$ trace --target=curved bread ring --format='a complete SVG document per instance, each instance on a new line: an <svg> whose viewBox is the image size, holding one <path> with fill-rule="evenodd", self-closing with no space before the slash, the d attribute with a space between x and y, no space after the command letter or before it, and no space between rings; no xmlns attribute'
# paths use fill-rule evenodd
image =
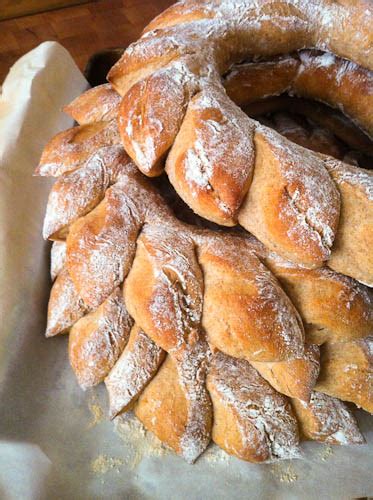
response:
<svg viewBox="0 0 373 500"><path fill-rule="evenodd" d="M226 76L223 83L229 97L238 105L242 107L266 97L274 96L286 93L313 100L318 100L339 109L354 122L359 124L369 135L373 137L373 76L372 72L350 61L342 59L328 53L318 54L311 51L302 51L293 56L287 56L276 60L263 62L242 64L234 66Z"/></svg>
<svg viewBox="0 0 373 500"><path fill-rule="evenodd" d="M263 2L259 8L248 2L239 5L222 2L201 3L186 2L168 11L151 25L159 26L156 31L148 31L140 41L130 46L109 74L109 79L119 93L124 95L119 118L119 129L126 149L141 169L149 175L156 175L161 171L160 161L171 145L171 152L167 160L167 170L178 193L199 214L221 224L230 225L237 223L237 216L243 226L247 226L247 210L253 208L252 204L239 210L250 187L255 159L253 140L254 122L245 118L226 96L219 79L233 61L252 54L270 55L275 46L277 53L292 50L307 45L328 48L371 68L373 59L370 50L370 33L368 19L372 17L373 11L367 11L359 4L344 6L330 2L280 3ZM269 206L277 205L271 216L282 213L270 228L262 201L259 214L255 207L255 226L267 224L266 233L257 235L284 256L311 267L327 260L338 223L339 203L332 184L314 156L311 161L313 173L318 180L312 188L315 199L307 197L306 181L300 189L306 195L299 205L291 195L286 201L286 189L267 202ZM339 22L328 24L328 34L333 33L333 37L325 36L323 21L324 10L349 20L347 30L352 26L357 30L350 35L361 42L358 49L341 42L345 35ZM290 162L297 162L298 149L290 148L295 154L284 154ZM255 149L264 147L266 142L255 141ZM267 21L269 13L276 22L262 21L263 14ZM282 174L276 184L287 183ZM286 214L293 209L294 213L288 221ZM295 222L302 218L301 229ZM304 177L313 176L308 169ZM265 148L265 156L271 153ZM170 21L173 27L166 27Z"/></svg>
<svg viewBox="0 0 373 500"><path fill-rule="evenodd" d="M195 73L204 76L204 67L208 67L213 79L219 71L221 75L236 61L246 57L271 56L281 53L288 53L308 46L330 51L373 70L372 39L371 25L373 18L373 8L364 1L339 3L329 0L298 1L294 0L279 3L263 0L259 3L248 0L241 2L229 2L222 0L202 1L188 0L176 4L165 11L156 18L145 28L143 37L128 48L120 60L109 73L109 79L122 96L136 82L171 62L189 57L195 68Z"/></svg>

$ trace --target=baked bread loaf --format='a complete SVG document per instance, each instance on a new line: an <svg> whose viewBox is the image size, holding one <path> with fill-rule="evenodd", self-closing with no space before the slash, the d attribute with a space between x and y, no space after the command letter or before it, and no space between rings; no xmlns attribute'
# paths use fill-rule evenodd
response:
<svg viewBox="0 0 373 500"><path fill-rule="evenodd" d="M180 2L150 25L158 29L146 35L138 45L149 45L150 55L132 47L125 56L140 58L123 78L123 59L111 73L112 80L125 96L123 100L108 84L89 91L65 108L81 125L60 134L46 146L37 174L58 176L49 198L43 236L54 241L50 271L54 280L48 312L47 336L69 332L69 359L80 385L85 389L104 381L109 393L111 418L131 408L144 425L189 462L196 460L212 440L228 452L253 463L299 456L299 438L338 444L359 444L364 441L353 415L339 397L373 412L371 338L373 319L372 295L367 287L322 265L339 235L343 261L335 264L362 281L371 282L359 228L353 233L359 243L357 252L338 222L347 228L357 221L358 210L368 207L369 173L332 158L303 149L247 117L227 97L218 78L232 62L253 50L263 32L275 35L289 51L308 44L331 49L360 63L369 52L369 30L358 7L325 2L325 11L352 15L352 26L358 22L361 45L342 47L340 27L333 23L330 42L306 3L287 2L284 8L265 0L255 11L250 2L241 2L239 23L218 17L229 12L234 20L239 5L218 2ZM146 130L150 123L147 148L134 148L134 155L152 167L146 173L153 176L161 171L160 156L173 146L167 161L178 156L197 129L203 147L198 152L228 163L219 174L218 189L199 197L202 205L224 214L226 226L233 223L232 206L239 217L268 218L259 242L254 236L201 228L177 220L165 200L173 197L165 181L149 183L119 145L124 135ZM275 209L251 203L259 192L269 205L285 178L289 207L294 202L300 214L307 214L305 238L283 239L280 227L271 226ZM307 59L304 84L293 75L287 89L298 84L306 96L319 58L328 57L307 51L288 59L290 69ZM349 114L369 127L367 107L357 105L335 85L330 87L331 104L349 103ZM304 134L300 126L291 137L311 149L320 148L320 137ZM206 52L183 52L185 39L197 48L203 27L209 27ZM341 145L323 134L321 152L343 156ZM168 123L148 120L163 115L164 83L168 83L167 93L171 108ZM285 13L311 21L312 29L301 28L302 23L285 24ZM289 116L277 115L271 121L289 135ZM276 22L260 20L254 27L259 12L277 14ZM222 143L210 139L216 130L225 134L226 145L216 153ZM132 102L131 122L125 123L123 109ZM370 73L352 64L349 68L370 78ZM267 41L257 53L272 55ZM290 216L286 226L293 230L299 220ZM166 27L176 20L187 22L177 29ZM273 184L267 182L264 167L266 161ZM137 92L150 101L132 101ZM209 165L204 165L199 180L204 181ZM151 141L159 134L155 157ZM346 261L346 248L357 257ZM199 64L211 57L210 63L202 70ZM333 57L334 64L348 64ZM237 176L231 167L235 160ZM303 173L296 172L302 162Z"/></svg>
<svg viewBox="0 0 373 500"><path fill-rule="evenodd" d="M353 167L321 157L317 158L289 143L284 143L267 128L260 129L256 121L255 145L257 145L255 174L249 193L241 206L239 218L246 227L270 248L289 260L299 262L303 265L314 267L322 262L321 254L329 253L329 266L371 286L373 282L371 253L366 251L370 245L372 209L373 174L366 170ZM118 100L116 93L103 86L100 91L94 89L96 96L101 94L102 112L91 113L92 101L89 96L92 90L75 100L75 106L68 106L68 111L74 118L81 119L89 128L92 124L86 124L92 115L96 119L105 118L105 110L111 106L111 121ZM371 143L363 140L364 136L336 115L334 120L329 119L343 139L350 137L353 146L363 145L366 152L371 152ZM70 143L71 160L65 160L66 171L75 169L75 149L79 152L81 144ZM328 249L327 240L332 233L334 240L331 253ZM329 115L324 112L312 110L312 118ZM292 196L299 192L304 193L294 206ZM303 112L310 113L311 105L302 101ZM64 155L65 145L62 133L60 154ZM317 265L312 262L316 251L320 257ZM231 197L231 186L228 182L225 189ZM323 148L324 152L335 153L336 149ZM51 236L46 220L45 236ZM48 154L43 154L43 161L49 164ZM48 173L43 162L40 167L44 174ZM358 214L362 211L367 215L363 221ZM338 231L330 231L331 226L338 224ZM272 176L267 176L267 170L270 165ZM52 144L57 148L57 142L53 139ZM303 261L307 253L308 262ZM330 203L331 198L337 205ZM198 196L199 203L203 197ZM224 160L228 157L225 151ZM208 204L210 193L206 199Z"/></svg>
<svg viewBox="0 0 373 500"><path fill-rule="evenodd" d="M77 200L67 209L58 211L63 227L60 238L67 237L66 244L61 241L51 268L58 269L57 263L63 263L52 289L49 317L54 330L48 325L49 335L62 333L68 329L62 319L70 317L69 357L81 387L89 387L105 380L110 396L110 413L112 417L131 407L143 423L188 461L194 461L207 445L211 436L220 445L224 424L236 415L246 430L243 434L232 431L223 448L242 458L255 461L296 456L298 433L291 405L275 389L294 398L309 401L319 371L318 346L305 347L302 321L295 308L265 265L265 253L259 241L243 236L193 228L176 221L160 196L128 160L120 146L102 147L81 169L65 174L56 182L63 187L64 199ZM223 399L214 379L205 378L218 355L234 374L236 363L243 369L242 386L237 385L235 397L229 402ZM372 320L370 296L365 288L346 278L346 291L351 286L351 307L363 308L365 322L357 315L350 318L358 338L364 338ZM258 416L239 414L239 394L250 380L255 380ZM339 337L338 323L343 323L343 315L332 323L326 307L320 323L328 326L331 339L347 340L349 335ZM269 393L284 414L281 421L278 412L266 415L263 400ZM82 179L95 178L92 165L108 180L98 189ZM275 442L268 441L267 427L271 429L282 427ZM68 275L70 287L60 287L61 278ZM258 435L253 441L244 439L250 429ZM53 307L61 296L68 308ZM339 309L344 309L343 294L336 297ZM115 183L110 173L111 164L118 173ZM345 437L346 442L358 442L357 437ZM69 222L65 217L66 211L74 215ZM212 422L212 411L220 415ZM321 271L303 270L306 275ZM219 273L224 273L224 281L219 281ZM267 420L264 429L262 423L264 414ZM260 454L254 451L260 442Z"/></svg>
<svg viewBox="0 0 373 500"><path fill-rule="evenodd" d="M299 87L305 94L322 99L344 108L370 131L370 107L360 103L371 102L371 73L373 61L370 24L373 17L373 9L362 2L340 4L335 2L288 2L277 4L269 1L232 3L223 1L201 2L188 1L176 4L151 23L140 40L130 46L108 75L109 81L122 97L118 121L122 142L127 152L143 172L150 176L160 175L166 156L166 170L175 189L185 202L198 214L219 224L231 226L239 223L281 256L307 267L317 267L329 260L339 225L340 202L337 188L327 171L324 159L307 153L257 124L234 105L225 92L220 76L225 74L234 62L245 58L285 53L308 46L331 51L356 63L337 60L333 56L304 53L286 68L287 85ZM325 78L326 70L320 69L320 62L329 64L327 85L315 85L316 78ZM345 92L356 83L361 94L367 94L367 100L353 99L354 92ZM371 263L364 263L365 272L369 273ZM265 176L263 161L271 173ZM348 19L348 23L341 23L339 19ZM368 254L366 245L362 253ZM350 78L351 71L357 79ZM346 248L345 259L350 254Z"/></svg>

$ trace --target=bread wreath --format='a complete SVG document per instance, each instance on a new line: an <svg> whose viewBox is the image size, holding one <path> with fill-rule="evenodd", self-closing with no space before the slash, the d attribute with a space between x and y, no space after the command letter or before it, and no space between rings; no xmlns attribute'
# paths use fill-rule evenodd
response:
<svg viewBox="0 0 373 500"><path fill-rule="evenodd" d="M292 51L307 46L331 51L371 70L373 66L371 22L373 18L373 8L365 3L307 2L231 2L183 2L171 7L149 25L141 39L127 49L121 59L110 71L107 79L123 97L119 117L119 128L124 148L143 172L149 176L159 175L163 168L163 160L166 154L166 170L177 192L197 214L220 224L231 225L239 223L284 257L308 267L316 267L329 259L338 225L340 206L338 193L322 159L307 154L271 133L243 114L226 95L220 78L234 62L250 56L265 56ZM260 173L265 169L267 179L273 180L265 184Z"/></svg>
<svg viewBox="0 0 373 500"><path fill-rule="evenodd" d="M63 265L74 291L75 303L70 301L70 308L79 307L83 296L87 309L72 317L69 346L70 361L81 385L88 387L105 380L110 396L112 417L131 406L147 427L189 461L193 461L208 445L211 431L214 440L229 452L252 462L297 456L297 424L289 402L269 385L264 378L283 392L303 399L310 415L316 418L317 405L311 406L316 394L311 392L318 374L318 350L315 345L304 350L302 329L295 309L258 257L265 258L263 250L244 237L190 228L174 220L153 189L142 179L117 146L97 151L93 164L108 169L105 154L112 158L115 153L123 158L121 178L104 193L105 197L90 213L74 221L68 231L66 260ZM352 338L364 338L371 322L371 300L364 288L330 272L325 286L357 287L351 306L351 293L336 293L342 316L335 320L347 333L338 334L338 326L329 327L339 339L350 343ZM315 439L333 442L333 436L344 435L348 442L361 442L361 437L347 408L339 415L335 410L333 400L325 396L323 427L331 416L337 426L333 431L328 427L318 434L305 421L303 425ZM88 200L89 185L84 193L76 181L76 172L87 179L88 166L66 176L65 199ZM60 272L53 287L50 304L50 324L60 315L66 319L66 312L53 302L65 272ZM221 437L229 419L245 429L240 436L232 431L223 442ZM255 401L259 412L255 418L244 411L246 401ZM356 329L343 327L343 316L356 308L356 316L349 316ZM233 394L227 401L222 382L232 385ZM231 354L252 360L256 373L244 359L232 359ZM265 412L264 401L273 400L270 413ZM210 395L217 418L212 425ZM121 290L122 280L130 268L124 287L124 302ZM240 289L241 303L230 300ZM206 332L210 346L203 341L202 327ZM246 384L256 389L247 395ZM258 434L252 442L244 436ZM239 380L234 381L233 373L240 373ZM264 434L259 422L266 421ZM220 283L218 294L215 280ZM201 316L202 300L205 312ZM222 282L219 272L226 277ZM252 321L257 314L259 322ZM175 409L175 391L178 395ZM357 312L362 306L364 314Z"/></svg>
<svg viewBox="0 0 373 500"><path fill-rule="evenodd" d="M94 152L101 143L100 135L82 147L79 135L86 130L84 126L76 129L71 142L62 134L56 144L61 160L51 163L51 171L61 176L51 194L45 233L55 239L53 274L57 276L51 295L48 334L54 335L71 329L69 346L70 360L81 386L88 387L105 380L110 395L111 417L131 407L143 423L189 462L194 461L212 439L229 452L252 462L297 456L298 422L305 437L332 443L360 443L362 437L348 408L334 397L312 391L319 368L318 353L320 343L325 360L319 390L351 400L371 411L372 397L369 381L372 368L370 331L372 319L371 297L365 287L328 269L306 270L282 260L261 246L258 241L235 235L223 234L189 227L175 220L159 195L136 170L119 146L103 147L87 160L86 151ZM106 98L113 106L94 110L86 123L103 121L102 131L110 130L110 137L117 137L113 123L117 98L105 87ZM341 342L344 350L357 360L352 388L347 376L337 385L333 381L349 362L335 364L330 354ZM269 270L271 266L285 287L287 279L292 301L304 306L302 314L308 340L317 344L305 345L298 313ZM339 314L335 317L318 298L320 287L334 298ZM69 151L75 147L75 136L81 152L69 166ZM291 403L274 389L300 400ZM238 289L242 298L231 307L230 297L237 296ZM285 329L293 335L290 345L283 335ZM252 326L257 315L261 334ZM54 148L45 155L45 166ZM310 287L302 296L304 282ZM229 278L222 283L219 274ZM316 336L320 329L325 336Z"/></svg>
<svg viewBox="0 0 373 500"><path fill-rule="evenodd" d="M52 289L49 307L48 336L70 331L69 352L71 364L82 387L90 387L104 380L109 391L111 417L131 407L145 426L188 461L194 461L212 439L229 452L245 460L258 461L297 457L297 419L305 436L321 441L359 443L362 439L352 415L341 401L312 392L319 369L317 345L304 346L302 326L297 312L263 262L272 262L273 269L281 269L281 264L256 241L244 237L196 229L176 221L160 197L129 160L119 145L99 149L82 168L63 175L57 183L61 205L51 196L55 211L64 228L54 251L53 273L58 275ZM325 337L316 342L342 341L349 345L357 339L365 339L371 329L372 315L371 297L364 287L331 271L326 272L323 280L321 270L303 271L302 283L310 283L311 298L322 287L336 297L340 314L333 320L325 304L323 313L313 316L312 300L306 308L313 324L319 324L325 331ZM368 408L372 397L365 381L368 374L363 364L359 376L361 389L356 392L359 403ZM304 401L300 411L294 401L294 410L277 390ZM248 403L255 404L259 412L254 415L245 411ZM301 289L294 278L295 297ZM323 413L319 409L319 399L323 398ZM227 435L226 426L230 421L233 426ZM103 179L102 185L88 180ZM239 291L242 301L233 300ZM315 278L318 282L316 290L311 284ZM265 410L271 400L271 413Z"/></svg>

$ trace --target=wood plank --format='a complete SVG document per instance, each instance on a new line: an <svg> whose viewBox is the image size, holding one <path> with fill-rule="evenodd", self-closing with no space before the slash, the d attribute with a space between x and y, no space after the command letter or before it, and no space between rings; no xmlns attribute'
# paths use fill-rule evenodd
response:
<svg viewBox="0 0 373 500"><path fill-rule="evenodd" d="M0 21L33 14L50 10L86 3L87 3L91 0L1 0L0 11Z"/></svg>
<svg viewBox="0 0 373 500"><path fill-rule="evenodd" d="M126 46L138 38L146 24L166 7L174 2L174 0L97 0L91 2L14 19L10 19L0 22L0 86L11 65L25 53L44 41L49 40L57 41L70 51L82 71L90 57L96 52L109 48ZM0 0L0 12L4 1ZM11 0L15 3L22 0Z"/></svg>

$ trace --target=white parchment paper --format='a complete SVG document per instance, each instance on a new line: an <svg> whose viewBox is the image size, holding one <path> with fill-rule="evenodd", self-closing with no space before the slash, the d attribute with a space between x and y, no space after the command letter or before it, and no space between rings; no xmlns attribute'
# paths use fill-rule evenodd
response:
<svg viewBox="0 0 373 500"><path fill-rule="evenodd" d="M351 447L331 447L314 443L303 444L303 459L278 464L256 465L241 462L212 446L192 467L166 449L131 417L120 418L113 424L106 419L107 401L103 386L85 393L78 387L68 363L66 337L45 340L44 335L46 307L49 290L48 261L46 246L41 239L41 228L50 180L31 177L44 144L55 133L72 125L71 121L60 112L61 107L83 91L87 84L67 52L56 43L46 42L16 62L3 86L0 102L0 426L0 499L189 499L330 499L353 498L373 495L373 419L361 411L358 416L361 428L367 439L367 445Z"/></svg>

